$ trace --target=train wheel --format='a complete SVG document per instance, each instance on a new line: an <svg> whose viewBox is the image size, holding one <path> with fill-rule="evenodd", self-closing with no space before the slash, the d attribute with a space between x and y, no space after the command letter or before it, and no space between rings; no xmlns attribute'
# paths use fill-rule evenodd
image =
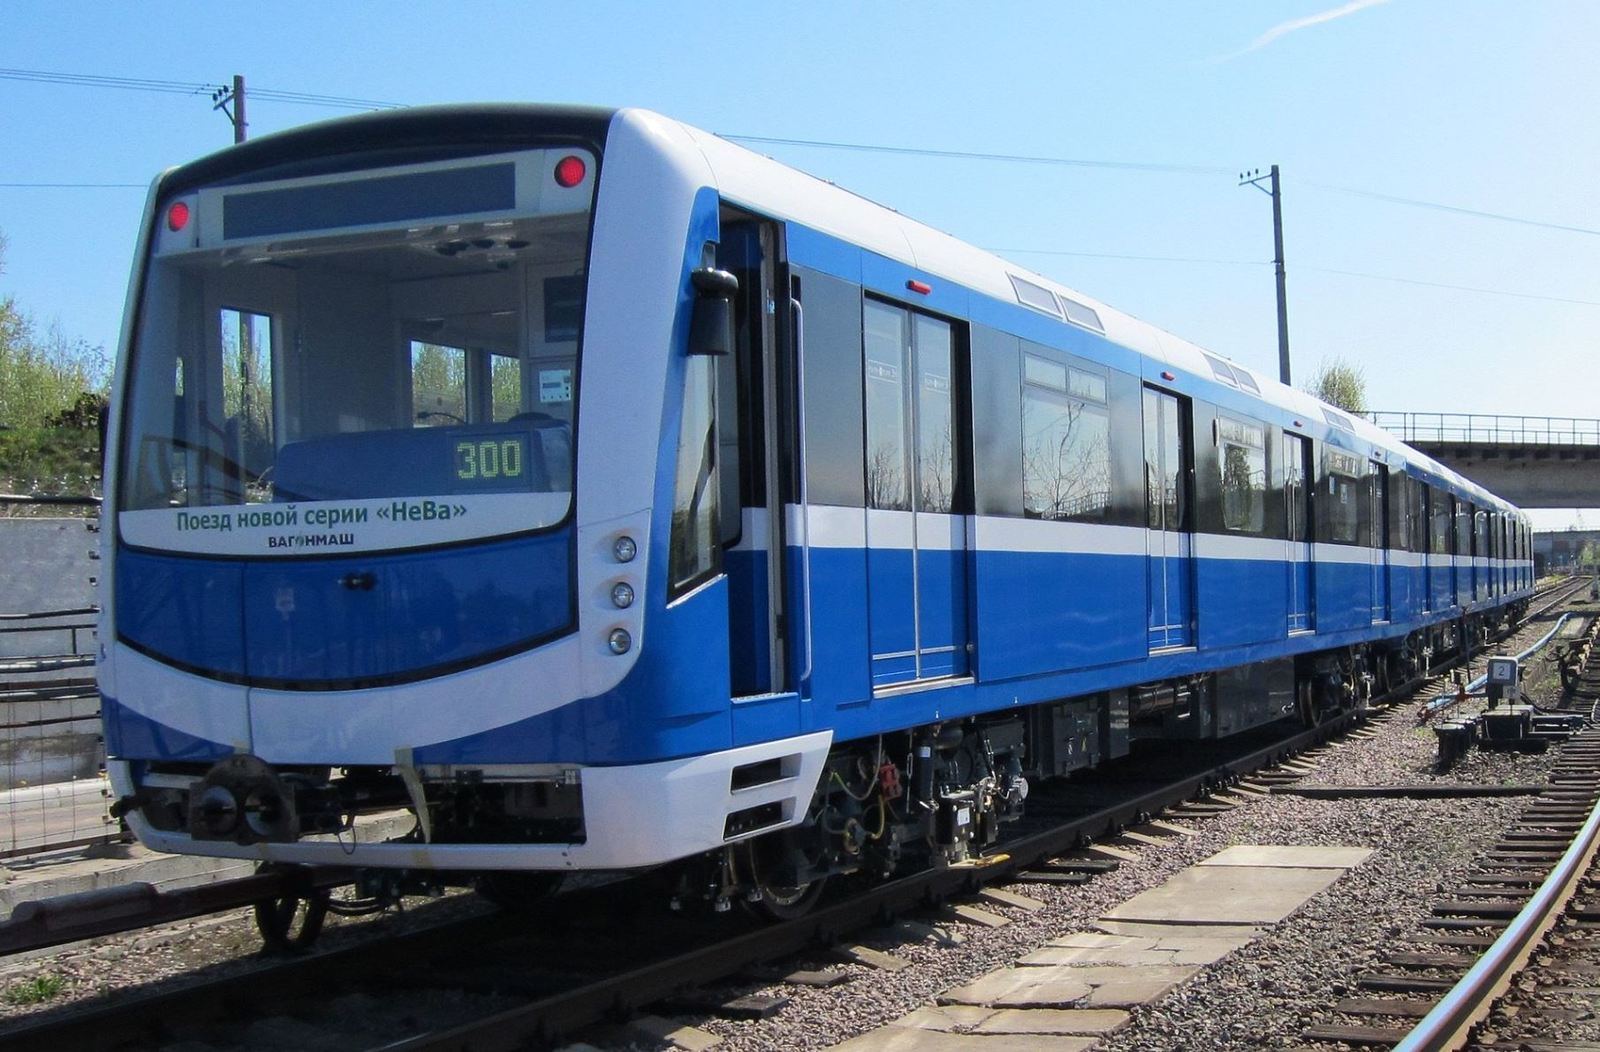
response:
<svg viewBox="0 0 1600 1052"><path fill-rule="evenodd" d="M785 878L807 870L815 872L820 860L814 850L809 850L797 843L792 834L787 833L750 842L743 853L748 868L749 886L756 894L746 900L747 907L758 916L779 922L797 919L809 913L821 898L827 882L826 875L802 882L785 882ZM731 863L738 855L729 855Z"/></svg>
<svg viewBox="0 0 1600 1052"><path fill-rule="evenodd" d="M490 871L479 874L475 882L475 889L483 898L509 912L525 912L555 893L562 883L564 875L559 872L512 872Z"/></svg>
<svg viewBox="0 0 1600 1052"><path fill-rule="evenodd" d="M328 912L331 889L311 887L308 882L292 879L310 873L307 867L283 864L263 863L257 866L257 874L283 873L290 877L285 883L285 894L256 902L254 909L255 922L266 951L277 953L302 951L310 948L319 936Z"/></svg>
<svg viewBox="0 0 1600 1052"><path fill-rule="evenodd" d="M1308 680L1302 680L1297 684L1296 697L1296 707L1303 724L1308 727L1316 727L1320 725L1324 714L1321 707L1318 703L1313 683Z"/></svg>
<svg viewBox="0 0 1600 1052"><path fill-rule="evenodd" d="M277 953L304 951L313 945L320 933L327 913L330 893L328 889L316 889L306 896L292 895L257 902L254 909L256 925L266 950Z"/></svg>
<svg viewBox="0 0 1600 1052"><path fill-rule="evenodd" d="M828 879L824 877L796 886L784 886L758 882L757 887L761 899L750 904L757 914L775 921L795 920L808 914L822 897Z"/></svg>

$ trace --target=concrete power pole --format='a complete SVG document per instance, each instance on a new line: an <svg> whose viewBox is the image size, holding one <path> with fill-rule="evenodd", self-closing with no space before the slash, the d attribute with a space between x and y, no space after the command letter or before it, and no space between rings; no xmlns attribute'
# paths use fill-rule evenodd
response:
<svg viewBox="0 0 1600 1052"><path fill-rule="evenodd" d="M235 144L245 142L247 135L245 81L242 75L234 75L231 88L223 87L212 91L213 109L220 110L228 117L233 128Z"/></svg>
<svg viewBox="0 0 1600 1052"><path fill-rule="evenodd" d="M1284 258L1280 178L1278 164L1270 167L1269 173L1263 174L1259 169L1240 174L1239 186L1250 185L1269 194L1272 198L1273 212L1276 280L1278 345L1279 352L1280 380L1285 386L1291 383L1291 372L1287 322L1286 281ZM1268 181L1270 188L1261 186L1263 180Z"/></svg>

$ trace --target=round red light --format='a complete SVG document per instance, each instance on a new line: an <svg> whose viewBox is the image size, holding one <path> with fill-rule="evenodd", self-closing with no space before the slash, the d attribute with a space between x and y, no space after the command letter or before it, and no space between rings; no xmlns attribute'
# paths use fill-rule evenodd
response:
<svg viewBox="0 0 1600 1052"><path fill-rule="evenodd" d="M180 201L172 204L169 208L167 215L167 227L174 232L182 230L187 224L190 218L190 207L184 202Z"/></svg>
<svg viewBox="0 0 1600 1052"><path fill-rule="evenodd" d="M561 159L557 164L554 171L554 177L559 186L566 188L572 188L581 183L586 174L586 163L579 157L570 155Z"/></svg>

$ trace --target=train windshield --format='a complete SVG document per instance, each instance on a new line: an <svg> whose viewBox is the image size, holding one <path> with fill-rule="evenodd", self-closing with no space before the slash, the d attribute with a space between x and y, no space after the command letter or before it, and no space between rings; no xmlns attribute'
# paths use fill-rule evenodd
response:
<svg viewBox="0 0 1600 1052"><path fill-rule="evenodd" d="M582 329L590 186L580 186L554 204L518 187L501 216L466 221L389 223L360 222L384 215L382 178L367 176L254 192L257 198L298 194L237 209L232 187L193 194L181 216L200 230L180 230L169 201L150 257L126 382L119 502L122 537L138 546L218 554L290 555L317 548L368 550L411 547L540 529L564 520L571 502L577 345ZM397 208L421 212L413 186ZM540 150L527 169L549 170Z"/></svg>

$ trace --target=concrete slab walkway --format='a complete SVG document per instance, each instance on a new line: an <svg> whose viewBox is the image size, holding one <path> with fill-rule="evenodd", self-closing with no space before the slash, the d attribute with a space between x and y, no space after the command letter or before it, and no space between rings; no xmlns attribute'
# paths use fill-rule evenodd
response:
<svg viewBox="0 0 1600 1052"><path fill-rule="evenodd" d="M1081 1052L1126 1022L1129 1008L1158 999L1203 968L1251 942L1371 855L1370 849L1354 847L1238 846L1226 849L1106 913L1092 931L1062 935L1009 966L942 993L936 1003L834 1047L842 1052L895 1052L914 1049L932 1052L1009 1052L1013 1049Z"/></svg>

